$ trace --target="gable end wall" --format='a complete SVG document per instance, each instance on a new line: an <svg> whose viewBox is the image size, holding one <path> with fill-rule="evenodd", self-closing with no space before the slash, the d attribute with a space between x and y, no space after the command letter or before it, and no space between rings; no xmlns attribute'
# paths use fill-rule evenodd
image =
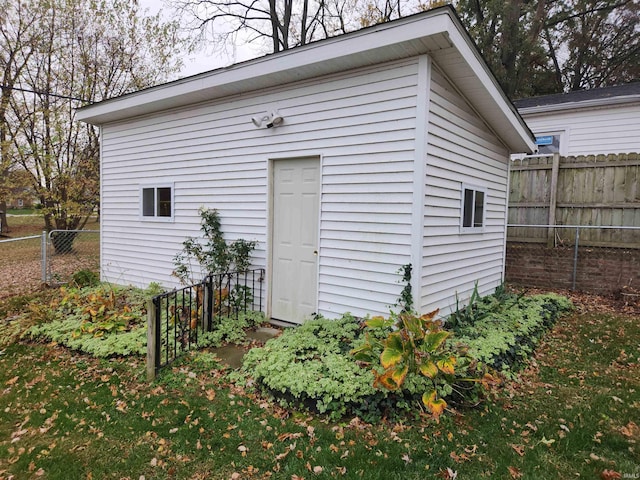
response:
<svg viewBox="0 0 640 480"><path fill-rule="evenodd" d="M462 302L468 299L476 280L481 294L491 293L502 282L504 263L504 248L509 154L504 146L434 64L432 70L428 120L425 207L420 305L423 312L440 308L443 315L455 308L456 293ZM460 233L462 183L486 189L485 226L482 233Z"/></svg>

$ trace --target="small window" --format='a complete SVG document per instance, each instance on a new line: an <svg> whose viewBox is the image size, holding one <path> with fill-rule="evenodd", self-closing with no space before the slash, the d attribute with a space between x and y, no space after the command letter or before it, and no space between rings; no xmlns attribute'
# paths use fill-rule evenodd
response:
<svg viewBox="0 0 640 480"><path fill-rule="evenodd" d="M152 218L170 220L173 216L173 188L170 186L159 186L157 187L145 187L141 188L141 207L142 217L146 219Z"/></svg>
<svg viewBox="0 0 640 480"><path fill-rule="evenodd" d="M464 186L463 184L462 209L462 229L465 230L480 229L484 227L485 196L485 191L474 187Z"/></svg>

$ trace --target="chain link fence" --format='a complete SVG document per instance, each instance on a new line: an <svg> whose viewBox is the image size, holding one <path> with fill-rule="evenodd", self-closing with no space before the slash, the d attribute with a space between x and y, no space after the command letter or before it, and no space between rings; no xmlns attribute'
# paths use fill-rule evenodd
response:
<svg viewBox="0 0 640 480"><path fill-rule="evenodd" d="M43 282L51 285L67 283L71 280L73 274L82 270L88 270L94 272L99 272L100 264L100 254L99 231L95 230L54 230L48 233L42 252L42 262Z"/></svg>
<svg viewBox="0 0 640 480"><path fill-rule="evenodd" d="M67 231L55 230L49 233L45 232L39 235L8 239L0 239L0 299L14 295L27 293L37 289L43 284L55 285L69 282L74 273L83 270L99 272L100 260L99 230L83 230Z"/></svg>
<svg viewBox="0 0 640 480"><path fill-rule="evenodd" d="M636 296L640 291L640 227L608 226L544 225L508 225L506 257L506 282L531 287L578 290L591 293Z"/></svg>

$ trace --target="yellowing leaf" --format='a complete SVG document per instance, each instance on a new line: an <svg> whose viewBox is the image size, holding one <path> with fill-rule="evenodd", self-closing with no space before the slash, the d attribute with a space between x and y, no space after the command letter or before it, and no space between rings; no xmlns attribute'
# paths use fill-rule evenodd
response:
<svg viewBox="0 0 640 480"><path fill-rule="evenodd" d="M385 347L380 357L381 364L385 369L397 364L402 361L403 355L403 346L402 339L399 333L396 332L389 335L385 343Z"/></svg>
<svg viewBox="0 0 640 480"><path fill-rule="evenodd" d="M437 375L438 371L437 367L433 362L429 360L429 361L422 363L419 367L420 373L429 378L433 378Z"/></svg>
<svg viewBox="0 0 640 480"><path fill-rule="evenodd" d="M442 414L447 404L444 399L436 399L437 394L435 390L430 391L432 392L427 392L423 395L422 399L423 403L436 419Z"/></svg>
<svg viewBox="0 0 640 480"><path fill-rule="evenodd" d="M402 367L400 366L396 367L392 372L391 377L395 383L399 386L403 383L406 376L408 372L408 366L406 365Z"/></svg>
<svg viewBox="0 0 640 480"><path fill-rule="evenodd" d="M390 368L384 372L380 375L376 375L374 382L374 388L382 387L389 390L396 390L399 386L394 377L395 368Z"/></svg>
<svg viewBox="0 0 640 480"><path fill-rule="evenodd" d="M365 321L365 325L371 328L380 328L384 326L386 322L384 317L380 316L375 316Z"/></svg>
<svg viewBox="0 0 640 480"><path fill-rule="evenodd" d="M454 374L455 370L455 365L456 361L455 357L452 356L447 359L440 360L437 362L437 366L443 373L448 374Z"/></svg>
<svg viewBox="0 0 640 480"><path fill-rule="evenodd" d="M449 336L450 332L443 330L435 332L428 333L424 338L424 349L428 352L433 352L439 348Z"/></svg>

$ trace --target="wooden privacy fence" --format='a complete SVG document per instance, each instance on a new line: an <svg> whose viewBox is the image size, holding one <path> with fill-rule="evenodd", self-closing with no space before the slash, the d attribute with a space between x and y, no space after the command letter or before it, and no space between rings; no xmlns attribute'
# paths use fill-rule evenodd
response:
<svg viewBox="0 0 640 480"><path fill-rule="evenodd" d="M584 225L640 227L640 156L637 152L628 154L566 157L557 155L542 157L526 157L513 163L511 169L508 221L509 225ZM573 235L570 230L541 227L509 228L508 241L546 243L550 246L574 243L564 234ZM640 248L637 239L637 233L632 231L616 231L605 229L591 229L584 232L581 241L582 245L630 248Z"/></svg>

